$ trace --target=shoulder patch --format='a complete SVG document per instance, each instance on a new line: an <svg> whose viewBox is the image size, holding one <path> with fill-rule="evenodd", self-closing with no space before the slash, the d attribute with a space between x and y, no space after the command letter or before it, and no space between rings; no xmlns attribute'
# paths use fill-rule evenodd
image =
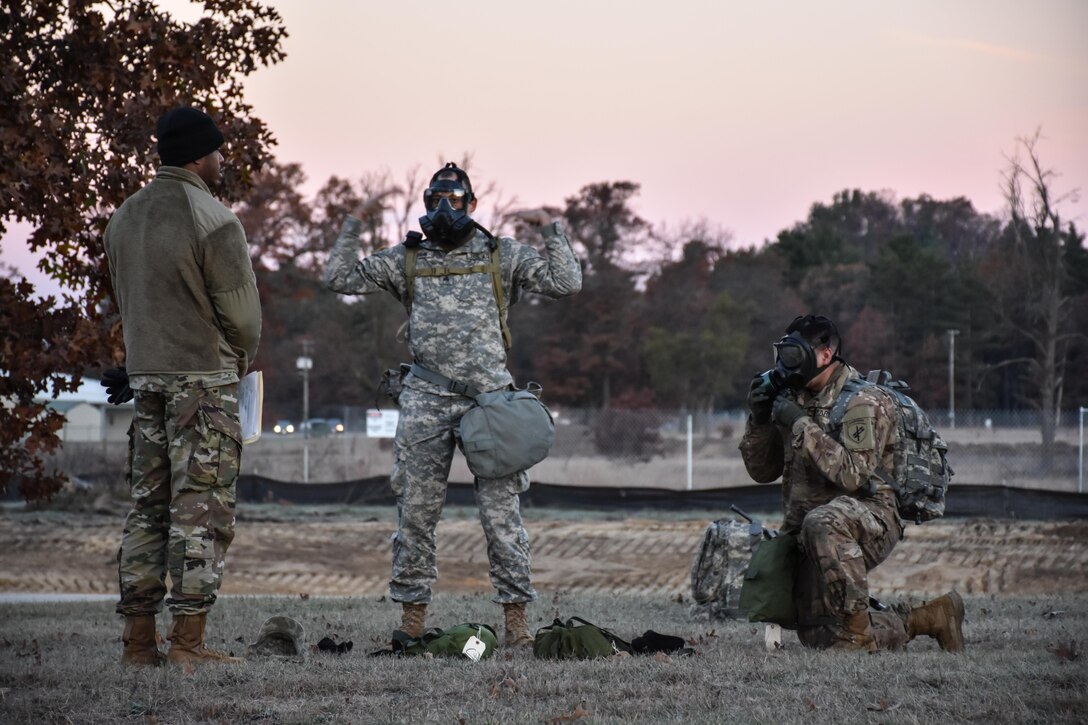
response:
<svg viewBox="0 0 1088 725"><path fill-rule="evenodd" d="M841 432L842 444L847 450L856 451L863 451L872 450L875 446L874 423L875 412L872 405L856 405L849 409L844 416Z"/></svg>

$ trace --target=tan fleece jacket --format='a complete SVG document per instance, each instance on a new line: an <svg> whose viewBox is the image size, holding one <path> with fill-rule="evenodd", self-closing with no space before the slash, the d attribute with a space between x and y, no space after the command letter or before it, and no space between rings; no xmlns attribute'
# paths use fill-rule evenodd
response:
<svg viewBox="0 0 1088 725"><path fill-rule="evenodd" d="M128 375L160 373L201 375L231 372L243 377L257 351L261 325L260 302L243 228L236 216L213 196L199 175L182 168L161 166L154 180L124 202L112 216L105 233L105 246L115 293L122 317Z"/></svg>

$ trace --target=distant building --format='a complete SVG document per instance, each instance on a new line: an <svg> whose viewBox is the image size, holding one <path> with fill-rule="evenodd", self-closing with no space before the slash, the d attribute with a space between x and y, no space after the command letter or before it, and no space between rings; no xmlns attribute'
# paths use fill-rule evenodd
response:
<svg viewBox="0 0 1088 725"><path fill-rule="evenodd" d="M38 396L37 401L46 403L48 408L64 415L67 422L57 434L63 442L114 442L127 440L127 434L134 412L132 401L119 405L111 405L108 401L106 392L97 379L84 378L78 390L74 392L61 392L54 401L45 396Z"/></svg>

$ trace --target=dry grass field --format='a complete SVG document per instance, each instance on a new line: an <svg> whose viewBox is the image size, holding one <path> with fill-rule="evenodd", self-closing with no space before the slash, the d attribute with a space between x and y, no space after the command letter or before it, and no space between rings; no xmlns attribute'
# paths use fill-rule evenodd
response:
<svg viewBox="0 0 1088 725"><path fill-rule="evenodd" d="M544 662L525 652L503 651L487 662L374 658L365 655L386 644L399 610L384 597L394 512L386 508L292 507L242 504L222 598L209 623L209 643L241 654L268 615L290 615L304 624L308 646L327 636L355 643L346 656L312 654L300 661L249 659L242 666L181 670L130 671L118 665L121 626L110 601L0 603L0 723L58 722L210 723L381 722L503 723L760 722L1086 722L1088 710L1088 522L940 521L909 529L908 537L873 575L874 592L886 600L913 600L954 587L967 594L966 654L944 654L928 639L915 640L906 652L862 655L805 651L788 632L782 651L765 651L761 626L738 621L709 622L691 613L688 577L690 562L709 516L646 512L633 519L588 512L528 511L528 525L534 546L534 579L542 598L530 608L533 628L577 614L631 639L648 629L683 636L696 649L693 657L609 659L590 662ZM0 593L79 592L109 596L115 591L114 560L123 511L110 502L93 511L4 509L0 513ZM439 528L440 581L430 623L439 627L475 620L499 624L502 610L491 602L482 535L473 510L451 506Z"/></svg>
<svg viewBox="0 0 1088 725"><path fill-rule="evenodd" d="M873 655L805 651L788 635L784 649L766 652L758 626L740 622L707 623L690 618L687 607L661 595L608 594L551 592L532 609L536 626L575 613L630 638L648 629L684 636L696 651L691 657L630 657L589 661L541 661L525 651L504 651L486 661L371 658L366 652L381 647L395 621L395 607L379 598L236 597L223 599L214 611L209 640L214 645L240 654L266 617L283 613L301 621L311 644L324 636L353 641L354 648L344 656L312 653L302 660L249 659L239 666L215 666L189 671L174 667L134 671L118 665L120 625L109 602L0 605L0 720L6 723L66 722L71 723L338 723L342 722L455 723L773 723L796 722L861 723L1083 723L1088 712L1088 659L1084 656L1088 595L1054 594L1036 597L968 596L967 652L957 655L941 652L930 639L915 640L906 651ZM481 595L441 595L433 606L435 624L498 620L498 607Z"/></svg>

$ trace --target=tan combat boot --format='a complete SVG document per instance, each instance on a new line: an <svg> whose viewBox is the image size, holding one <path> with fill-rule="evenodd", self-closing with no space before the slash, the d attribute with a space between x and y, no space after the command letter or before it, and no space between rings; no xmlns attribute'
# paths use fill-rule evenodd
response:
<svg viewBox="0 0 1088 725"><path fill-rule="evenodd" d="M872 633L868 609L864 609L849 616L844 622L840 631L840 637L831 648L851 651L866 651L871 653L877 651L877 645Z"/></svg>
<svg viewBox="0 0 1088 725"><path fill-rule="evenodd" d="M424 631L427 605L426 603L419 604L402 602L402 619L399 629L413 638L421 637Z"/></svg>
<svg viewBox="0 0 1088 725"><path fill-rule="evenodd" d="M156 624L154 615L125 616L125 625L122 638L123 650L121 661L123 665L144 666L160 666L164 661L164 655L158 650Z"/></svg>
<svg viewBox="0 0 1088 725"><path fill-rule="evenodd" d="M206 612L196 615L175 615L168 637L172 644L167 655L167 662L178 664L201 664L212 663L237 664L243 662L241 658L233 657L204 646L204 635Z"/></svg>
<svg viewBox="0 0 1088 725"><path fill-rule="evenodd" d="M909 611L907 618L908 636L912 639L919 635L926 635L936 639L941 649L950 652L961 652L964 648L962 625L965 614L964 604L960 595L954 590L946 594Z"/></svg>
<svg viewBox="0 0 1088 725"><path fill-rule="evenodd" d="M529 632L526 611L526 603L503 603L505 623L504 646L509 647L520 647L532 645L534 641Z"/></svg>

